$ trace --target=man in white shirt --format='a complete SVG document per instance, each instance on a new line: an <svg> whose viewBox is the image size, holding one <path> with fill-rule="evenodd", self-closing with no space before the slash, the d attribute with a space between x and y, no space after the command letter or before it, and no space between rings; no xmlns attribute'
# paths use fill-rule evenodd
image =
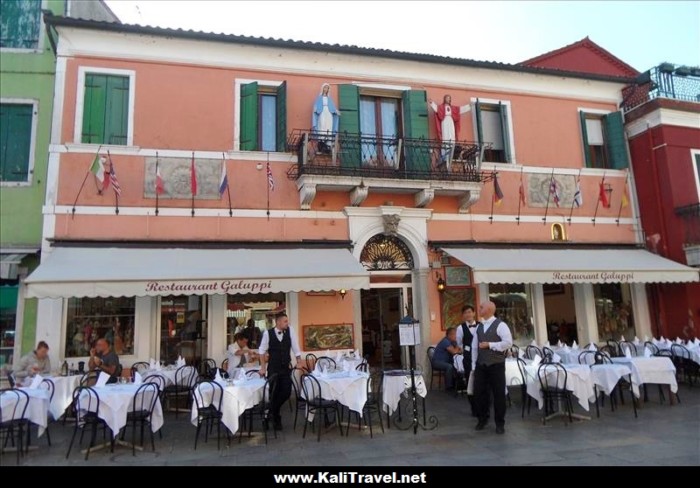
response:
<svg viewBox="0 0 700 488"><path fill-rule="evenodd" d="M472 343L472 367L474 371L474 391L478 422L474 430L480 431L484 429L488 422L490 408L489 403L489 392L493 397L494 417L497 435L505 432L504 428L506 407L505 353L512 345L512 336L507 324L494 316L496 309L495 303L488 301L481 303L479 312L482 319L477 326Z"/></svg>
<svg viewBox="0 0 700 488"><path fill-rule="evenodd" d="M259 372L261 376L277 374L277 386L271 402L271 414L275 430L282 430L280 407L289 399L291 392L291 378L290 374L291 364L290 350L295 355L296 365L300 365L301 355L295 331L289 325L289 320L286 314L282 312L276 315L274 328L268 330L263 334L258 352L261 360L261 368ZM269 353L269 358L265 356Z"/></svg>
<svg viewBox="0 0 700 488"><path fill-rule="evenodd" d="M472 370L471 347L472 341L476 331L475 310L473 306L469 305L462 306L462 317L463 321L457 329L456 341L458 346L462 348L463 352L463 364L465 380L465 384L468 384L470 374ZM472 416L476 417L476 409L474 403L474 398L472 394L468 396L471 408Z"/></svg>
<svg viewBox="0 0 700 488"><path fill-rule="evenodd" d="M249 362L255 361L257 359L257 355L255 351L248 348L248 339L246 335L239 332L234 335L234 342L228 346L227 353L229 374L231 375L232 370L236 368L242 367Z"/></svg>

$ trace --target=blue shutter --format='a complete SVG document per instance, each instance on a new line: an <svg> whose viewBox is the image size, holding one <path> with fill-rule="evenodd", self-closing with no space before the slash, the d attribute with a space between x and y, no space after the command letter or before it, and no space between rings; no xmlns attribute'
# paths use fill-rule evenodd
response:
<svg viewBox="0 0 700 488"><path fill-rule="evenodd" d="M605 147L609 167L613 169L623 169L629 166L622 116L621 112L617 111L609 114L603 117L603 121L605 129Z"/></svg>
<svg viewBox="0 0 700 488"><path fill-rule="evenodd" d="M17 182L27 181L28 176L33 110L33 105L3 104L0 107L0 181Z"/></svg>

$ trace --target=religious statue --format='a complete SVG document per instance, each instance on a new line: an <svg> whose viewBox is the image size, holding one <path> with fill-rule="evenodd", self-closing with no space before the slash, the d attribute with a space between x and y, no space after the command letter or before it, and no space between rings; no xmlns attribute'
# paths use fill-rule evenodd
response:
<svg viewBox="0 0 700 488"><path fill-rule="evenodd" d="M340 113L337 109L330 95L330 85L327 83L323 83L319 94L314 103L312 118L312 130L318 141L319 151L326 153L330 152L330 145L332 144L333 136L337 133Z"/></svg>
<svg viewBox="0 0 700 488"><path fill-rule="evenodd" d="M436 127L438 137L443 144L442 155L442 160L446 161L451 158L454 147L459 134L460 126L460 117L471 110L471 106L469 104L462 106L451 105L451 95L445 95L442 104L438 105L431 99L429 103L431 108L436 114Z"/></svg>

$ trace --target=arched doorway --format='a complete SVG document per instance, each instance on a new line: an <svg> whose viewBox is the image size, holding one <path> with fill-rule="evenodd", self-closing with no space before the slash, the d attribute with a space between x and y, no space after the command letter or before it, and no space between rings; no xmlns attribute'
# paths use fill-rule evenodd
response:
<svg viewBox="0 0 700 488"><path fill-rule="evenodd" d="M411 272L414 268L414 258L407 244L397 236L390 234L376 234L367 241L360 254L360 262L370 273L370 289L361 291L362 331L363 353L369 356L369 361L372 366L379 366L383 368L400 367L402 363L402 352L399 344L398 321L407 314L413 315L412 278Z"/></svg>

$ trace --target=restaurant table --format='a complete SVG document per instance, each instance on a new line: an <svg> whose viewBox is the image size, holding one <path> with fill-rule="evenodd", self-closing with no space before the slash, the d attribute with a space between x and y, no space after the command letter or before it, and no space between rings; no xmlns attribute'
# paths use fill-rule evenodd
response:
<svg viewBox="0 0 700 488"><path fill-rule="evenodd" d="M636 380L629 365L625 364L596 364L590 366L592 380L597 389L609 396L619 381L625 377L629 377L632 385L632 390L636 398L639 398L639 384Z"/></svg>
<svg viewBox="0 0 700 488"><path fill-rule="evenodd" d="M116 438L121 429L126 425L128 412L133 411L133 400L137 390L141 385L131 383L127 384L112 383L101 387L92 387L99 397L99 409L97 412L98 417L104 420ZM157 432L164 424L162 407L159 399L157 399L151 420L151 427L153 432Z"/></svg>
<svg viewBox="0 0 700 488"><path fill-rule="evenodd" d="M674 393L678 392L678 386L676 378L676 369L669 357L634 357L630 358L624 357L618 357L612 358L612 362L616 364L624 364L630 367L632 374L632 381L638 385L647 384L665 384L669 385L670 391Z"/></svg>
<svg viewBox="0 0 700 488"><path fill-rule="evenodd" d="M318 381L321 388L321 394L322 398L327 400L336 401L362 416L363 408L367 400L367 389L369 378L369 374L359 371L353 370L348 372L341 371L323 374L313 373L313 375ZM312 415L309 415L308 420L313 420ZM302 387L302 396L304 396L304 391Z"/></svg>
<svg viewBox="0 0 700 488"><path fill-rule="evenodd" d="M71 404L73 400L73 393L75 388L79 386L82 375L71 375L69 376L52 376L45 378L52 381L54 385L54 393L53 398L50 403L49 411L51 414L53 419L56 420L60 418Z"/></svg>
<svg viewBox="0 0 700 488"><path fill-rule="evenodd" d="M147 381L147 378L151 376L158 375L162 376L165 380L165 386L171 386L175 384L175 374L178 368L174 366L167 366L163 368L157 369L150 368L141 373L144 381Z"/></svg>
<svg viewBox="0 0 700 488"><path fill-rule="evenodd" d="M567 373L567 378L566 389L572 392L584 410L589 411L589 402L595 401L594 385L591 375L591 368L587 365L562 364ZM544 400L538 375L539 371L539 365L532 381L528 381L527 386L527 393L537 400L539 408L542 409L544 405ZM558 378L563 384L563 375ZM561 383L558 387L564 387ZM586 418L581 416L576 417Z"/></svg>
<svg viewBox="0 0 700 488"><path fill-rule="evenodd" d="M383 376L382 393L382 408L390 417L397 409L403 393L410 391L411 386L411 377L410 372L398 371L395 373L391 371L386 371ZM428 391L423 376L419 373L415 373L416 392L420 397L425 398Z"/></svg>
<svg viewBox="0 0 700 488"><path fill-rule="evenodd" d="M241 414L246 410L253 407L262 401L265 379L257 377L257 378L230 381L223 385L223 396L221 406L222 418L222 422L233 435L239 430L239 419ZM200 403L205 406L209 406L212 401L212 396L213 390L211 385L203 384L199 390L195 389L195 395L201 395ZM196 400L192 404L191 421L193 425L197 425L198 409Z"/></svg>

